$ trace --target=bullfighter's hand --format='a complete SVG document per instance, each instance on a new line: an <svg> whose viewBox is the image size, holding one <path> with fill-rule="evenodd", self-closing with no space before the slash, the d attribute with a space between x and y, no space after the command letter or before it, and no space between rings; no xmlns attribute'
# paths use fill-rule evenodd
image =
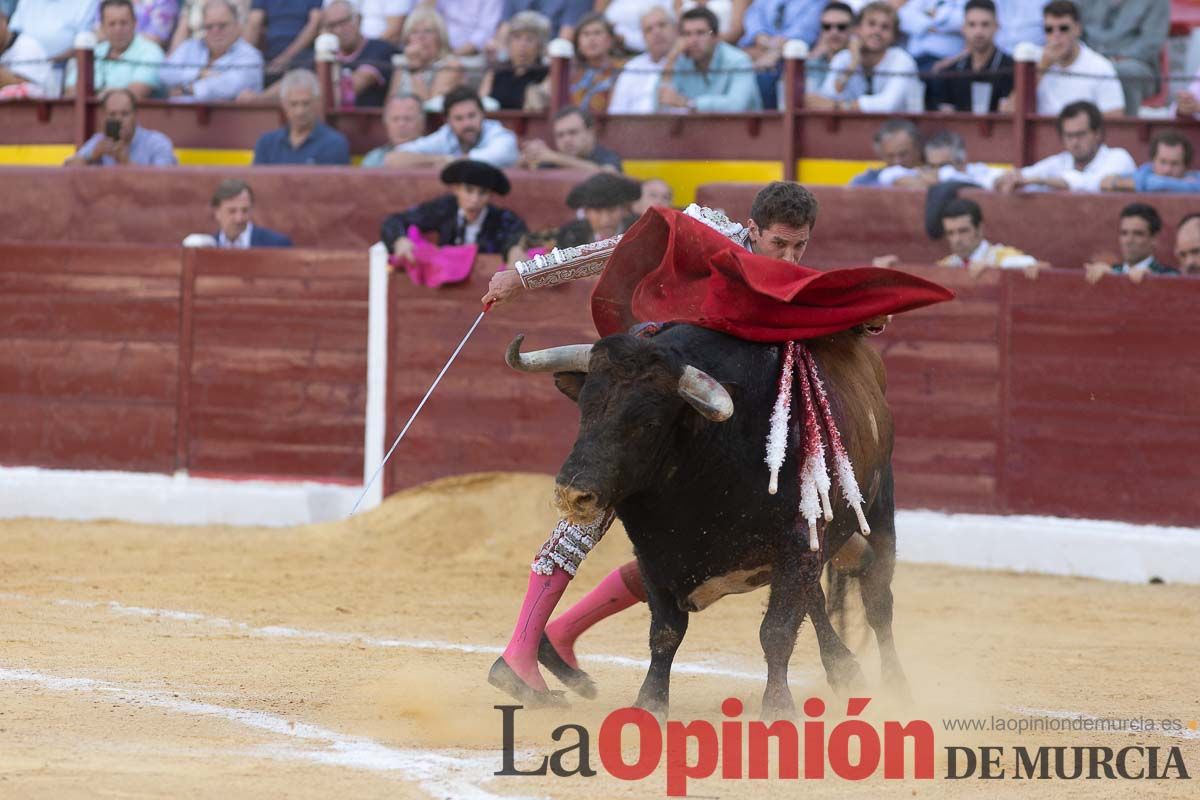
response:
<svg viewBox="0 0 1200 800"><path fill-rule="evenodd" d="M515 270L501 270L494 274L490 281L487 293L480 299L485 306L507 302L524 289L520 276Z"/></svg>
<svg viewBox="0 0 1200 800"><path fill-rule="evenodd" d="M400 261L406 261L410 263L413 261L413 244L411 240L406 237L401 237L396 240L393 249L394 259ZM393 265L392 269L396 269Z"/></svg>

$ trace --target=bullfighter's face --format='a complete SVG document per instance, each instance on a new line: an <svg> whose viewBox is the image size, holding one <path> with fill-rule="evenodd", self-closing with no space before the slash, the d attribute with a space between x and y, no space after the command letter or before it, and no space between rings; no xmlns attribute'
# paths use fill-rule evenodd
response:
<svg viewBox="0 0 1200 800"><path fill-rule="evenodd" d="M754 221L750 220L748 225L753 253L786 261L800 265L810 238L810 226L806 225L796 227L777 222L762 230Z"/></svg>

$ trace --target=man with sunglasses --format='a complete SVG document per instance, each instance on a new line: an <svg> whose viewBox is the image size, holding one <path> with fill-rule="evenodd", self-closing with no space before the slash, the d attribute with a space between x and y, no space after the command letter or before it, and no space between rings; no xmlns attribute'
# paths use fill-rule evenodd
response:
<svg viewBox="0 0 1200 800"><path fill-rule="evenodd" d="M262 89L263 59L259 51L242 38L237 9L230 0L206 0L202 12L203 38L188 38L168 56L159 72L159 77L172 102L205 102L234 100L243 92L255 93Z"/></svg>
<svg viewBox="0 0 1200 800"><path fill-rule="evenodd" d="M1082 31L1078 7L1070 0L1053 0L1045 6L1043 13L1045 44L1039 66L1039 78L1037 92L1037 113L1048 116L1057 115L1066 105L1079 101L1090 101L1106 116L1121 116L1125 109L1125 94L1113 63L1080 41Z"/></svg>
<svg viewBox="0 0 1200 800"><path fill-rule="evenodd" d="M820 17L820 33L816 45L812 48L806 61L806 92L810 94L818 92L826 77L833 57L848 47L854 23L854 12L849 4L835 0L825 5Z"/></svg>

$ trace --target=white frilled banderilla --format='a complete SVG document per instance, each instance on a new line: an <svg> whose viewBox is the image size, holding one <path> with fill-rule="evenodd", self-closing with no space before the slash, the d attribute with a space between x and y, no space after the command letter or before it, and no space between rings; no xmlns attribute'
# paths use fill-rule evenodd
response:
<svg viewBox="0 0 1200 800"><path fill-rule="evenodd" d="M794 386L798 378L803 419L798 421L804 456L799 472L800 488L800 514L807 524L809 549L815 551L820 550L818 516L826 523L833 519L833 512L829 497L831 482L824 451L829 449L846 503L855 511L861 533L865 536L871 532L863 510L863 498L854 475L854 471L832 413L817 365L810 352L801 342L789 342L783 345L779 390L770 421L765 460L770 469L768 492L775 495L778 490L778 476L786 454Z"/></svg>

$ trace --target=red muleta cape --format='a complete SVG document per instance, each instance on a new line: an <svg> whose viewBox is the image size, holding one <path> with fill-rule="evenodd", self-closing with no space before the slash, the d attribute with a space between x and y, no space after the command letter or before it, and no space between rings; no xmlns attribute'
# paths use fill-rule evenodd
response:
<svg viewBox="0 0 1200 800"><path fill-rule="evenodd" d="M823 271L753 254L703 223L672 209L651 208L630 228L615 249L592 294L592 315L600 336L624 332L639 322L683 322L723 332L750 341L774 343L827 336L883 315L894 314L953 299L954 292L935 283L894 269L856 268Z"/></svg>

